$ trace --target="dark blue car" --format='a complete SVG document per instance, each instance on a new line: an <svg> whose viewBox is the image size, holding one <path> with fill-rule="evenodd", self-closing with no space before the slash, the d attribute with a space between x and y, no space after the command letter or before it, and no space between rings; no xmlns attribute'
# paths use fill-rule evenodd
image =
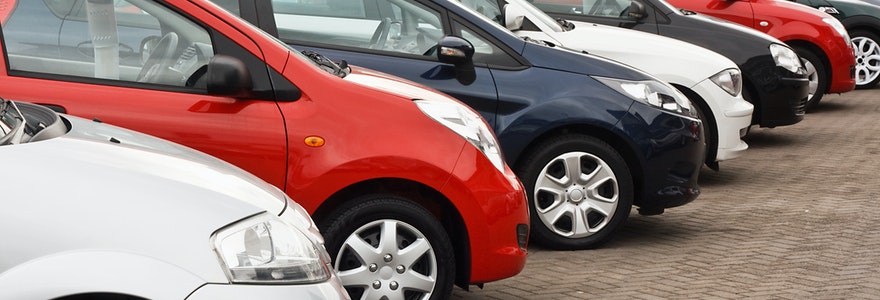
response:
<svg viewBox="0 0 880 300"><path fill-rule="evenodd" d="M320 53L332 60L370 68L412 80L453 95L479 111L495 130L507 159L527 188L532 215L532 237L546 246L561 249L581 249L595 247L608 240L627 218L633 205L639 206L639 213L650 215L690 202L700 194L697 179L705 151L701 124L685 97L668 85L638 70L601 58L519 38L506 29L467 8L457 1L435 0L333 0L308 1L286 0L226 1L223 5L295 47Z"/></svg>

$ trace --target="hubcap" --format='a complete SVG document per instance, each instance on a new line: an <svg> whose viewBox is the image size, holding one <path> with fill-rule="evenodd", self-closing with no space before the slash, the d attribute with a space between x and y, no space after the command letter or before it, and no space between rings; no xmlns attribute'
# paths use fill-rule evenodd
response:
<svg viewBox="0 0 880 300"><path fill-rule="evenodd" d="M594 234L606 227L618 206L619 190L617 179L610 166L598 157L584 152L570 152L558 156L550 161L541 172L536 180L534 195L534 203L538 216L545 226L558 235L571 238L581 238Z"/></svg>
<svg viewBox="0 0 880 300"><path fill-rule="evenodd" d="M335 260L335 267L343 284L353 299L429 299L436 284L438 273L436 256L427 238L416 228L404 222L386 219L371 222L359 228L347 238Z"/></svg>
<svg viewBox="0 0 880 300"><path fill-rule="evenodd" d="M803 64L807 75L809 80L808 97L808 101L812 100L818 89L819 80L816 68L811 62L805 59L802 59Z"/></svg>
<svg viewBox="0 0 880 300"><path fill-rule="evenodd" d="M880 47L875 40L864 37L856 37L851 39L855 49L856 61L855 73L856 85L865 85L876 79L880 73Z"/></svg>

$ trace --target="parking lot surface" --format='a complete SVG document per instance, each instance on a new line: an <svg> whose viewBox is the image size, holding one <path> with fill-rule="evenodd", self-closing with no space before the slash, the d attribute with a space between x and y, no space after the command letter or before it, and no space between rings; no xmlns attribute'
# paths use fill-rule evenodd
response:
<svg viewBox="0 0 880 300"><path fill-rule="evenodd" d="M745 140L751 147L742 157L721 163L720 173L704 167L700 179L702 194L692 203L668 210L660 216L643 216L633 213L619 235L600 249L577 251L554 251L532 244L526 268L517 276L466 291L456 288L453 299L727 299L880 299L880 219L875 211L880 201L880 88L825 96L820 105L797 125L774 128L753 128Z"/></svg>

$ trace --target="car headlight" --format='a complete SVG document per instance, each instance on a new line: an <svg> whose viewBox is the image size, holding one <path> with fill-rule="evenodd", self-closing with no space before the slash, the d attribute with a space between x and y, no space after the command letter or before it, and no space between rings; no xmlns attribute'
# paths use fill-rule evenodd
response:
<svg viewBox="0 0 880 300"><path fill-rule="evenodd" d="M643 103L659 108L663 110L687 116L696 118L696 112L691 108L690 101L674 87L656 80L633 81L613 78L593 76L595 79L609 87L634 100Z"/></svg>
<svg viewBox="0 0 880 300"><path fill-rule="evenodd" d="M795 52L790 48L786 46L779 44L774 43L770 45L770 51L773 58L777 66L781 67L793 73L801 73L802 64L799 58Z"/></svg>
<svg viewBox="0 0 880 300"><path fill-rule="evenodd" d="M500 172L504 172L504 159L497 139L484 120L477 114L462 104L453 101L445 100L415 100L416 105L428 116L460 135L482 152Z"/></svg>
<svg viewBox="0 0 880 300"><path fill-rule="evenodd" d="M851 47L852 47L851 40L846 29L838 19L834 18L830 18L826 17L827 18L822 18L822 21L828 24L839 34L844 38L847 44Z"/></svg>
<svg viewBox="0 0 880 300"><path fill-rule="evenodd" d="M220 230L212 236L214 249L220 259L230 281L234 283L281 284L297 284L321 282L328 280L331 276L329 257L324 249L317 246L303 233L294 226L283 221L276 216L264 213L233 224Z"/></svg>
<svg viewBox="0 0 880 300"><path fill-rule="evenodd" d="M723 90L732 96L736 97L741 93L742 89L742 78L740 70L735 68L726 69L710 77L710 80L717 85Z"/></svg>

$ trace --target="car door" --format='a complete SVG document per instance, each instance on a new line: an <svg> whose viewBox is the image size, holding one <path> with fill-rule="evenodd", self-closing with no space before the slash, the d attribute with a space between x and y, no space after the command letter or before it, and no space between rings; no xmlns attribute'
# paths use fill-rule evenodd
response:
<svg viewBox="0 0 880 300"><path fill-rule="evenodd" d="M692 0L669 0L668 2L674 6L688 9L727 20L753 28L758 28L755 23L755 14L753 10L753 5L751 0L700 0L696 1ZM766 32L766 28L760 31Z"/></svg>
<svg viewBox="0 0 880 300"><path fill-rule="evenodd" d="M58 111L144 132L181 143L224 159L262 177L276 186L285 186L286 137L283 121L269 81L268 69L261 59L245 49L259 49L255 44L241 44L233 41L249 41L245 36L225 36L191 20L178 11L151 0L86 1L48 1L19 1L7 19L3 20L2 41L4 56L0 70L2 97L47 105ZM206 64L216 53L233 56L245 62L252 76L258 100L209 95L203 80Z"/></svg>
<svg viewBox="0 0 880 300"><path fill-rule="evenodd" d="M464 36L476 47L475 62L476 77L473 82L462 82L457 78L455 66L439 62L434 51L435 46L444 35L453 34L449 16L444 9L433 4L411 0L336 0L305 2L289 0L273 0L270 5L264 1L242 1L234 4L217 0L218 3L232 11L241 6L241 12L270 7L274 10L266 13L274 16L274 22L263 22L243 14L244 18L264 28L267 32L274 33L282 40L300 50L318 52L334 61L344 60L350 64L384 72L417 82L444 92L465 102L480 112L490 125L495 123L498 96L494 80L487 64L505 54L487 41L478 39L476 35ZM258 19L265 19L267 14L261 14ZM460 29L456 35L462 35Z"/></svg>

